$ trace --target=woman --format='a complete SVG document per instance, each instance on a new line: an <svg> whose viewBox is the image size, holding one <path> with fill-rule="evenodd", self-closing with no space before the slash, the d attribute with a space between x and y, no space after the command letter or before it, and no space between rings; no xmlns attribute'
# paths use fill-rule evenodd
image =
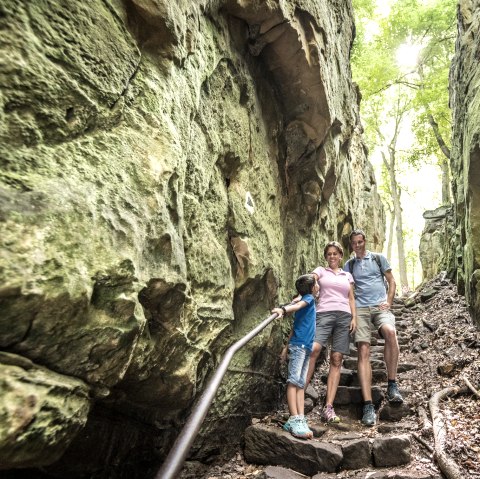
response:
<svg viewBox="0 0 480 479"><path fill-rule="evenodd" d="M327 383L326 405L322 415L326 422L340 422L340 418L335 413L333 404L340 378L341 368L344 353L349 354L350 348L349 334L356 330L356 315L354 293L354 280L350 273L342 270L340 264L343 258L343 248L337 241L331 241L324 247L324 256L327 262L328 267L317 267L313 272L320 288L318 301L316 307L316 332L307 375L307 384L309 383L315 369L315 363L322 349L326 347L331 335L333 339L330 358L330 366Z"/></svg>

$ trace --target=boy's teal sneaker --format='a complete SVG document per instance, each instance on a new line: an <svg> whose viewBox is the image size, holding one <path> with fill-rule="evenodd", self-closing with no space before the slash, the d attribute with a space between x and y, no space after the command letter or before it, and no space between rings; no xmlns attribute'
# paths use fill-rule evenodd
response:
<svg viewBox="0 0 480 479"><path fill-rule="evenodd" d="M304 416L303 421L304 425L306 429L306 430L309 434L310 435L309 438L312 438L313 436L313 432L309 427L306 419Z"/></svg>
<svg viewBox="0 0 480 479"><path fill-rule="evenodd" d="M292 419L291 415L285 424L283 424L282 429L290 433L292 432L292 422L296 420L294 419Z"/></svg>
<svg viewBox="0 0 480 479"><path fill-rule="evenodd" d="M291 430L290 432L294 437L302 439L309 439L313 437L313 433L312 432L308 427L306 423L305 419L299 418L291 422Z"/></svg>

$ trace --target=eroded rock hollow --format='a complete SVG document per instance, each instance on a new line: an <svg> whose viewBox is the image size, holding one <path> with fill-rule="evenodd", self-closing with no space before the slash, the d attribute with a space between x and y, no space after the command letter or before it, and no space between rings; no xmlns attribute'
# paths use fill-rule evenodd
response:
<svg viewBox="0 0 480 479"><path fill-rule="evenodd" d="M365 227L373 250L382 246L384 218L371 166L367 161L358 114L358 93L351 80L349 57L354 31L350 2L319 0L266 1L234 0L215 1L111 0L80 2L3 0L0 10L1 84L0 269L0 469L43 467L49 474L96 477L134 477L136 469L158 466L225 350L268 315L271 306L290 297L295 277L320 264L324 244L331 239L345 242L352 227ZM191 454L204 459L238 442L250 416L270 410L278 399L277 357L288 323L274 323L236 355Z"/></svg>

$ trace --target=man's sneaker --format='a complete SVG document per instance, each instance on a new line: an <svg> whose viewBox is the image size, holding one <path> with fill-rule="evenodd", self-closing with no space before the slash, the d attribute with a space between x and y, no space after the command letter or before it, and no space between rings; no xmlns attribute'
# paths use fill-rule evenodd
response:
<svg viewBox="0 0 480 479"><path fill-rule="evenodd" d="M387 390L386 399L387 397L388 402L398 404L403 403L403 398L399 391L398 386L396 383L392 383L388 385Z"/></svg>
<svg viewBox="0 0 480 479"><path fill-rule="evenodd" d="M363 411L362 424L363 424L367 426L374 426L376 422L376 417L375 410L373 404L367 404L363 406Z"/></svg>
<svg viewBox="0 0 480 479"><path fill-rule="evenodd" d="M333 406L329 405L327 405L324 410L322 415L324 420L328 423L339 423L340 419L335 413Z"/></svg>
<svg viewBox="0 0 480 479"><path fill-rule="evenodd" d="M292 420L290 424L291 424L291 426L290 433L295 437L302 439L310 439L313 435L313 434L304 421L304 419L298 418L299 419Z"/></svg>

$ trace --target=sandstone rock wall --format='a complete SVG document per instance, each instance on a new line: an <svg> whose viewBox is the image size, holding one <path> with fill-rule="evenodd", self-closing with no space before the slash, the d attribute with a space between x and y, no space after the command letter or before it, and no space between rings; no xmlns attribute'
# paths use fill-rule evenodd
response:
<svg viewBox="0 0 480 479"><path fill-rule="evenodd" d="M273 304L289 299L295 277L319 265L325 241L336 239L345 243L352 226L366 228L372 250L382 246L384 218L371 166L367 161L358 116L358 98L350 77L349 54L354 32L350 2L301 0L283 1L226 0L222 1L100 0L81 2L5 0L0 7L0 153L0 346L8 356L0 356L0 377L16 375L8 384L16 399L0 388L1 468L51 466L46 471L75 478L91 473L132 477L132 468L155 466L161 461L189 411L227 347L266 317ZM240 434L250 417L272 409L280 392L277 356L289 323L275 323L235 356L192 453L203 459L240 440Z"/></svg>
<svg viewBox="0 0 480 479"><path fill-rule="evenodd" d="M456 277L460 292L465 295L472 309L476 322L480 325L480 199L480 93L477 86L480 80L480 69L478 65L479 40L477 34L480 27L480 5L470 0L459 1L458 20L459 33L456 44L456 50L450 74L450 101L453 111L453 140L451 154L452 168L454 179L453 185L455 209L454 213L456 229L452 244L455 260Z"/></svg>
<svg viewBox="0 0 480 479"><path fill-rule="evenodd" d="M425 225L421 235L419 247L420 258L422 265L422 281L425 282L430 280L437 276L441 271L447 271L452 269L449 260L450 241L453 236L454 228L452 206L442 206L433 210L429 210L424 212Z"/></svg>

